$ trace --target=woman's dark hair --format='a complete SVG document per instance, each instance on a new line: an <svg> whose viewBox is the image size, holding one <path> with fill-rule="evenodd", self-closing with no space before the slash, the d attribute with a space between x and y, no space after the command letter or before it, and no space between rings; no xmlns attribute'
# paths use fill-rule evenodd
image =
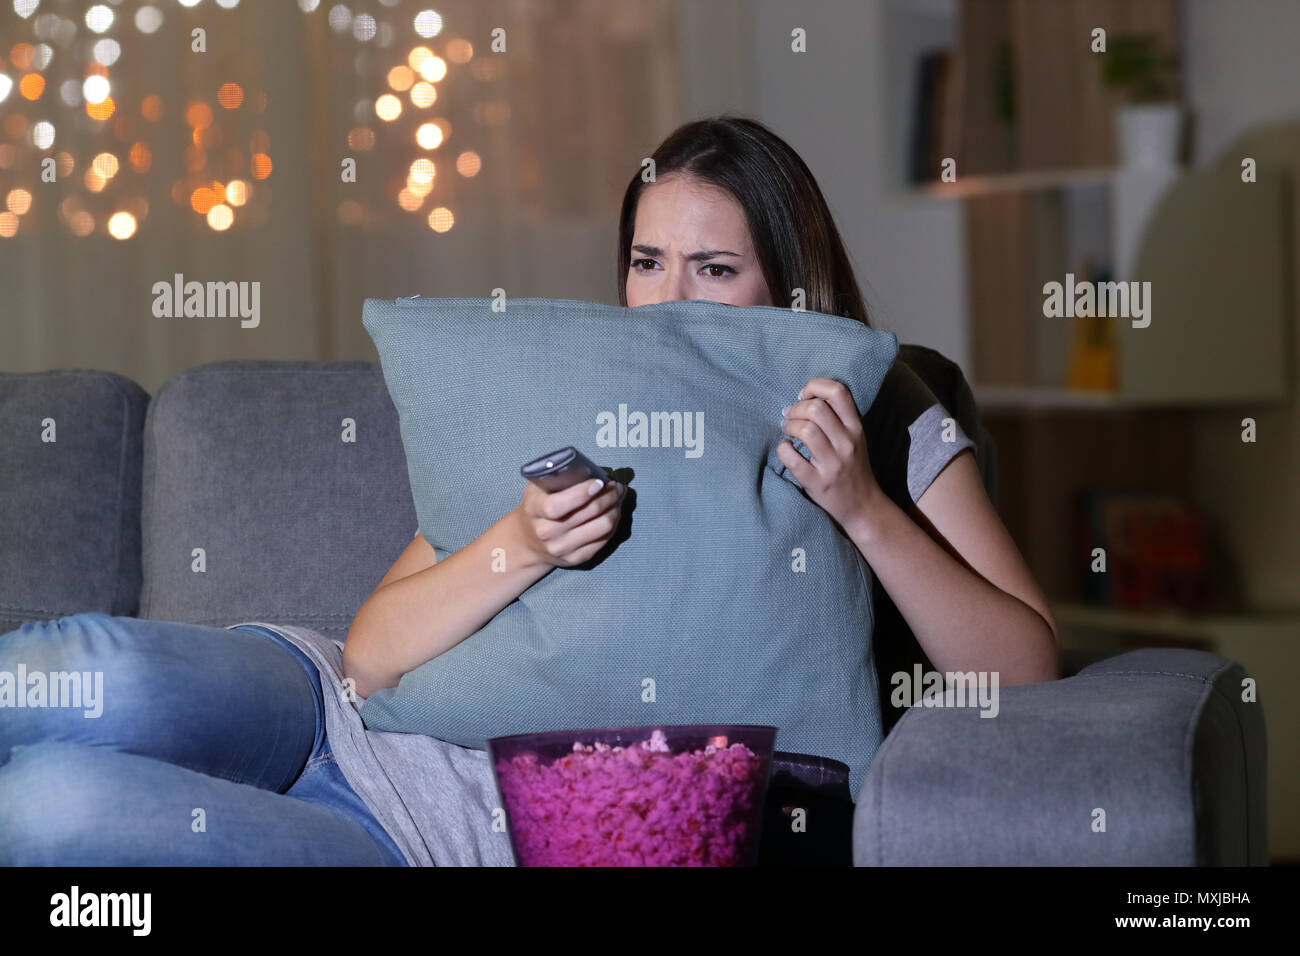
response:
<svg viewBox="0 0 1300 956"><path fill-rule="evenodd" d="M828 206L807 165L786 142L756 120L728 115L685 123L665 139L653 154L655 181L675 173L693 177L729 192L743 209L762 272L775 306L790 307L793 288L805 290L805 309L856 319L870 326L868 311ZM639 169L628 184L622 204L619 224L618 281L620 304L627 306L626 281L632 258L631 248L639 197L646 184Z"/></svg>

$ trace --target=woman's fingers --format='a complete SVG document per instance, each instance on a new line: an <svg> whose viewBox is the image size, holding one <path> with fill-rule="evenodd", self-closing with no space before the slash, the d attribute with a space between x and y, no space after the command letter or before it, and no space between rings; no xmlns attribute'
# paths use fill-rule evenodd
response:
<svg viewBox="0 0 1300 956"><path fill-rule="evenodd" d="M564 531L572 530L617 507L621 499L623 487L616 482L610 482L605 489L587 503L559 522L559 527Z"/></svg>
<svg viewBox="0 0 1300 956"><path fill-rule="evenodd" d="M595 497L591 497L582 484L558 492L544 493L533 509L525 508L534 520L535 533L541 541L554 541L566 533L617 507L627 488L617 482L609 481ZM573 494L576 489L582 497ZM550 515L560 515L556 519Z"/></svg>
<svg viewBox="0 0 1300 956"><path fill-rule="evenodd" d="M818 425L839 453L847 456L862 433L861 419L851 393L843 383L827 378L812 378L800 392L800 400L789 406L788 417L808 419Z"/></svg>
<svg viewBox="0 0 1300 956"><path fill-rule="evenodd" d="M612 508L561 535L555 542L555 551L574 563L581 563L585 558L581 553L582 549L594 545L587 556L596 551L611 537L618 526L621 510Z"/></svg>
<svg viewBox="0 0 1300 956"><path fill-rule="evenodd" d="M783 432L803 442L810 451L814 465L836 458L837 450L820 426L812 421L804 418L791 418L782 427Z"/></svg>
<svg viewBox="0 0 1300 956"><path fill-rule="evenodd" d="M526 489L526 501L530 496L532 500L528 510L533 516L559 522L579 509L590 503L594 496L608 489L611 483L606 479L589 479L555 492L550 492L530 483L530 489Z"/></svg>
<svg viewBox="0 0 1300 956"><path fill-rule="evenodd" d="M808 488L817 473L811 463L800 454L789 441L781 441L777 447L777 456L800 484L803 488Z"/></svg>

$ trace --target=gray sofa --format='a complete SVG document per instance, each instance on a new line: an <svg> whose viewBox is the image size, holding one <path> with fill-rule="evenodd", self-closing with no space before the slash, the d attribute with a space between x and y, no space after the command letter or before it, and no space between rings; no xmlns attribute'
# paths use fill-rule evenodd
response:
<svg viewBox="0 0 1300 956"><path fill-rule="evenodd" d="M0 376L0 634L28 621L91 611L222 626L250 619L304 625L343 639L355 613L417 528L396 415L378 365L365 362L230 361L199 366L173 377L152 397L125 376L81 369ZM852 857L858 865L1264 865L1267 861L1265 822L1265 732L1262 704L1241 702L1242 667L1231 661L1193 650L1147 649L1098 660L1067 652L1064 680L1001 689L999 717L983 720L974 708L910 708L896 722L887 715L887 735L852 813ZM994 452L958 367L930 349L904 345L900 352L977 442L977 460L996 501ZM892 671L927 661L884 592L878 589L876 644L884 692Z"/></svg>

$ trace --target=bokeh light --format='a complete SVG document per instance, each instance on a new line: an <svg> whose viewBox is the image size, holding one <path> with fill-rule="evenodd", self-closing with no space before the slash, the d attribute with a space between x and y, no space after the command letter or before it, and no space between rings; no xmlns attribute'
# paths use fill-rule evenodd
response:
<svg viewBox="0 0 1300 956"><path fill-rule="evenodd" d="M117 42L109 37L96 42L93 48L93 55L96 61L106 66L111 66L120 58L121 48Z"/></svg>
<svg viewBox="0 0 1300 956"><path fill-rule="evenodd" d="M428 223L430 228L439 233L444 233L450 230L454 224L454 217L452 211L445 207L438 207L431 211L428 217Z"/></svg>
<svg viewBox="0 0 1300 956"><path fill-rule="evenodd" d="M264 153L256 153L251 157L250 164L250 168L253 178L257 180L263 180L270 176L272 169L272 162L270 156Z"/></svg>
<svg viewBox="0 0 1300 956"><path fill-rule="evenodd" d="M436 36L441 31L443 23L441 15L432 10L423 10L416 15L413 23L415 31L421 36L426 38Z"/></svg>
<svg viewBox="0 0 1300 956"><path fill-rule="evenodd" d="M85 15L86 26L92 31L98 33L104 33L112 24L114 16L111 8L103 4L96 4L88 9Z"/></svg>
<svg viewBox="0 0 1300 956"><path fill-rule="evenodd" d="M419 108L426 108L432 105L436 101L437 95L436 89L431 83L422 80L414 85L411 90L410 95L413 105Z"/></svg>
<svg viewBox="0 0 1300 956"><path fill-rule="evenodd" d="M103 121L108 119L113 115L115 108L115 103L111 96L98 103L87 102L85 106L87 115L92 119Z"/></svg>
<svg viewBox="0 0 1300 956"><path fill-rule="evenodd" d="M435 123L425 123L418 128L416 134L416 142L422 148L428 150L436 149L441 143L443 139L443 132Z"/></svg>
<svg viewBox="0 0 1300 956"><path fill-rule="evenodd" d="M436 172L435 164L430 160L426 158L421 158L412 162L407 175L416 180L423 182L431 182L435 176Z"/></svg>
<svg viewBox="0 0 1300 956"><path fill-rule="evenodd" d="M338 4L331 8L328 14L328 22L330 27L336 32L341 33L347 31L351 23L352 17L352 13L346 5Z"/></svg>
<svg viewBox="0 0 1300 956"><path fill-rule="evenodd" d="M152 34L161 26L163 18L161 11L156 7L148 5L142 7L136 12L134 20L137 29L146 34Z"/></svg>
<svg viewBox="0 0 1300 956"><path fill-rule="evenodd" d="M31 101L37 100L43 93L45 86L45 78L38 73L28 73L22 77L19 83L19 88L22 96Z"/></svg>
<svg viewBox="0 0 1300 956"><path fill-rule="evenodd" d="M426 80L436 83L445 77L447 70L446 62L442 58L435 55L422 60L417 70Z"/></svg>
<svg viewBox="0 0 1300 956"><path fill-rule="evenodd" d="M17 188L12 190L6 195L5 206L11 212L20 216L26 214L31 207L32 195L27 189Z"/></svg>
<svg viewBox="0 0 1300 956"><path fill-rule="evenodd" d="M478 154L473 151L465 151L458 156L456 164L457 172L465 177L472 177L477 175L481 168L481 160Z"/></svg>
<svg viewBox="0 0 1300 956"><path fill-rule="evenodd" d="M454 63L459 64L463 64L469 61L473 55L473 47L469 42L461 38L452 39L447 45L446 50L447 57Z"/></svg>
<svg viewBox="0 0 1300 956"><path fill-rule="evenodd" d="M220 87L217 94L218 103L225 109L230 110L238 108L243 100L243 90L239 85L233 82L227 82Z"/></svg>
<svg viewBox="0 0 1300 956"><path fill-rule="evenodd" d="M428 47L420 45L413 48L408 56L408 65L412 70L419 71L423 63L434 55Z"/></svg>
<svg viewBox="0 0 1300 956"><path fill-rule="evenodd" d="M355 39L362 42L367 42L375 36L377 31L377 24L375 18L368 14L360 14L352 21L352 34Z"/></svg>
<svg viewBox="0 0 1300 956"><path fill-rule="evenodd" d="M10 49L9 58L13 65L20 70L26 70L31 68L35 53L35 48L30 44L23 42L18 42Z"/></svg>
<svg viewBox="0 0 1300 956"><path fill-rule="evenodd" d="M115 176L119 169L119 162L116 156L108 152L104 152L95 156L91 163L95 172L106 180Z"/></svg>
<svg viewBox="0 0 1300 956"><path fill-rule="evenodd" d="M32 141L36 148L44 150L49 148L54 144L56 129L50 121L41 121L34 124L32 131Z"/></svg>
<svg viewBox="0 0 1300 956"><path fill-rule="evenodd" d="M402 109L401 101L395 96L391 94L383 94L375 101L375 112L380 119L391 122L399 117Z"/></svg>
<svg viewBox="0 0 1300 956"><path fill-rule="evenodd" d="M208 212L207 217L208 226L217 231L223 231L227 229L233 224L234 218L233 210L225 204L214 205Z"/></svg>
<svg viewBox="0 0 1300 956"><path fill-rule="evenodd" d="M107 226L110 235L117 239L122 240L128 239L135 233L137 226L136 218L128 212L120 211L112 215L109 220Z"/></svg>
<svg viewBox="0 0 1300 956"><path fill-rule="evenodd" d="M148 172L151 166L152 154L147 144L140 140L132 146L129 152L129 160L132 167L136 172L143 173Z"/></svg>
<svg viewBox="0 0 1300 956"><path fill-rule="evenodd" d="M201 215L206 215L218 202L211 189L207 186L202 186L197 188L191 193L190 204L194 211Z"/></svg>
<svg viewBox="0 0 1300 956"><path fill-rule="evenodd" d="M110 84L106 77L99 75L93 75L86 78L83 84L82 90L84 98L88 104L101 104L110 94Z"/></svg>
<svg viewBox="0 0 1300 956"><path fill-rule="evenodd" d="M410 89L414 81L415 73L411 68L403 64L394 67L387 73L387 82L394 91L403 92Z"/></svg>
<svg viewBox="0 0 1300 956"><path fill-rule="evenodd" d="M338 216L340 221L347 225L360 225L364 219L364 209L358 201L349 199L340 203L338 209Z"/></svg>
<svg viewBox="0 0 1300 956"><path fill-rule="evenodd" d="M84 237L89 235L93 232L95 225L94 217L87 210L79 210L71 216L69 225L74 234L79 237Z"/></svg>
<svg viewBox="0 0 1300 956"><path fill-rule="evenodd" d="M202 102L193 102L186 109L186 122L195 129L203 129L211 125L213 117L211 109L208 105Z"/></svg>

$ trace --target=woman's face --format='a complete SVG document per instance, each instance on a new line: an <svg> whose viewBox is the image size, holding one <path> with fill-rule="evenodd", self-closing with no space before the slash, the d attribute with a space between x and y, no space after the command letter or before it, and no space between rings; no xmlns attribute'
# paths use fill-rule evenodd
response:
<svg viewBox="0 0 1300 956"><path fill-rule="evenodd" d="M773 303L755 253L742 208L728 192L698 179L674 174L646 186L641 192L637 208L626 287L627 306L633 307L673 300L708 300L735 306L772 305Z"/></svg>

